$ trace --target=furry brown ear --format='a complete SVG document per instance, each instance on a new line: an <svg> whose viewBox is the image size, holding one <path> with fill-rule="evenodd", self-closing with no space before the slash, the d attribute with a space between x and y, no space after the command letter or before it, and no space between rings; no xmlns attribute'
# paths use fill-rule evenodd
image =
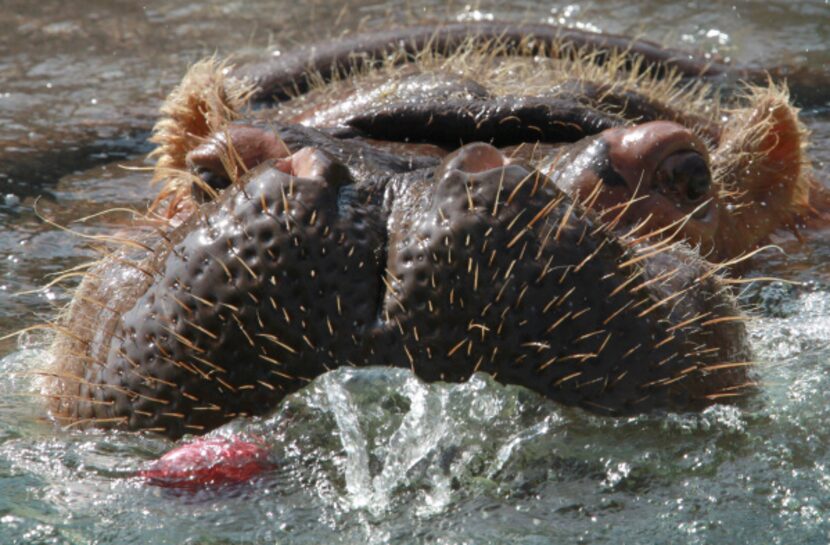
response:
<svg viewBox="0 0 830 545"><path fill-rule="evenodd" d="M755 201L766 201L769 205L790 203L795 206L805 203L807 195L801 179L802 169L802 131L795 111L789 104L774 101L767 104L760 104L749 121L749 125L761 128L758 140L750 143L750 149L745 150L755 159L750 162L748 174L751 177L746 189Z"/></svg>
<svg viewBox="0 0 830 545"><path fill-rule="evenodd" d="M752 189L755 199L771 202L782 201L789 204L787 217L783 219L782 227L789 228L801 239L797 229L804 227L811 228L825 227L830 224L830 192L815 178L804 153L807 140L807 132L799 121L796 110L787 104L778 102L767 106L766 112L757 111L755 122L767 128L755 147L755 159L751 164L758 173Z"/></svg>
<svg viewBox="0 0 830 545"><path fill-rule="evenodd" d="M198 145L211 133L221 130L231 121L239 117L240 111L246 104L253 90L252 86L240 81L226 76L229 65L214 58L207 58L193 65L188 71L178 86L169 94L161 108L162 117L155 126L150 140L159 146L152 154L158 161L159 167L176 168L184 168L186 153Z"/></svg>
<svg viewBox="0 0 830 545"><path fill-rule="evenodd" d="M780 229L794 229L800 217L810 210L810 195L813 184L803 151L806 144L807 132L799 121L797 109L790 105L786 90L773 86L751 90L748 96L749 107L735 112L724 133L713 162L718 170L717 177L725 189L723 199L726 206L721 221L719 248L722 255L737 255L751 250L766 241L771 234Z"/></svg>
<svg viewBox="0 0 830 545"><path fill-rule="evenodd" d="M162 117L155 126L150 140L158 146L150 155L156 159L153 182L164 181L153 207L170 198L166 210L168 216L175 214L179 202L186 196L192 181L186 167L186 157L189 152L204 142L209 135L224 130L230 122L240 117L242 111L255 89L251 84L227 76L229 65L214 58L208 58L193 65L180 83L169 95L161 108Z"/></svg>

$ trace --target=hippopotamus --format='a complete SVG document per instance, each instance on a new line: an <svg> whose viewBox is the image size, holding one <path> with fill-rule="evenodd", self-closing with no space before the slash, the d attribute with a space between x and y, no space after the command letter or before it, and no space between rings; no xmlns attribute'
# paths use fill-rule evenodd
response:
<svg viewBox="0 0 830 545"><path fill-rule="evenodd" d="M92 266L54 328L53 358L44 391L57 422L153 432L173 438L207 432L239 416L262 415L319 375L340 366L402 366L426 381L463 381L478 371L526 387L561 403L611 417L657 410L687 411L741 399L755 390L743 316L722 275L759 248L779 229L794 230L817 213L823 198L805 157L806 133L784 85L756 71L637 40L541 25L466 23L401 28L316 45L260 63L235 66L212 59L196 64L168 98L153 137L159 195L145 219L123 234L111 254Z"/></svg>

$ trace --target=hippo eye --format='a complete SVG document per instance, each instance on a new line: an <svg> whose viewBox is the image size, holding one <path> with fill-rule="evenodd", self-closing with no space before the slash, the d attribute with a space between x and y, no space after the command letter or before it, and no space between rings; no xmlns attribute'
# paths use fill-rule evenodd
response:
<svg viewBox="0 0 830 545"><path fill-rule="evenodd" d="M658 169L657 180L664 188L679 195L687 201L692 202L698 201L709 193L712 185L711 175L706 161L699 153L692 151L677 152L665 159Z"/></svg>
<svg viewBox="0 0 830 545"><path fill-rule="evenodd" d="M203 167L198 167L194 170L194 174L204 183L204 185L193 182L192 191L193 195L202 202L211 200L210 192L205 189L210 187L213 191L218 192L231 185L230 179L224 172L218 173L212 169Z"/></svg>

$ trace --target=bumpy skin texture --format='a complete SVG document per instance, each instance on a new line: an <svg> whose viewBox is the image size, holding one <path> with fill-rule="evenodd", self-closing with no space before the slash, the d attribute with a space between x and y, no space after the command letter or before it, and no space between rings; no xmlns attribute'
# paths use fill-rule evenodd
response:
<svg viewBox="0 0 830 545"><path fill-rule="evenodd" d="M77 404L77 418L94 418L135 429L152 429L172 436L208 430L240 414L261 414L319 374L342 365L391 365L409 367L426 380L464 381L474 371L489 372L505 382L525 385L553 399L609 414L629 414L657 407L697 409L725 387L747 382L742 368L715 370L705 378L700 371L709 365L745 359L741 326L715 318L735 315L734 305L712 276L693 285L692 279L706 270L693 254L678 250L662 259L687 269L685 275L660 282L655 273L624 262L634 256L539 173L517 164L475 172L479 159L462 160L483 144L462 148L438 167L386 179L354 183L321 152L306 148L293 156L294 164L320 174L301 178L267 164L253 171L243 187L229 189L173 233L169 249L158 248L153 283L122 316L111 340L105 365L87 367L82 394L94 402ZM689 302L660 304L666 293L676 294L680 286L687 290ZM704 314L713 325L677 325Z"/></svg>
<svg viewBox="0 0 830 545"><path fill-rule="evenodd" d="M368 113L329 111L319 105L296 119L278 118L225 126L186 157L191 170L213 189L192 195L203 203L176 229L141 239L150 251L122 251L96 265L61 327L80 334L57 343L53 414L60 420L159 432L172 437L207 431L237 416L263 414L320 374L343 365L386 365L408 367L425 380L462 381L476 371L489 372L503 382L523 385L557 401L603 414L624 415L655 409L693 410L752 390L744 328L733 299L709 266L685 245L623 236L613 218L603 217L563 191L517 152L514 157L479 141L488 129L506 138L505 146L537 133L540 118L550 129L547 140L561 145L625 125L626 120L589 105L544 98L534 101L490 97L469 82L449 78L445 90L451 94L461 87L488 122L458 127L463 115L432 90L434 103L409 101L408 109L387 103ZM472 143L454 149L434 139L412 145L399 137L424 125L414 121L429 111L459 133L444 137ZM234 140L243 175L225 184L214 170L228 165L216 157ZM563 168L575 178L604 169L596 158L580 163L582 143L561 157L574 159ZM336 120L317 129L297 124L314 116ZM125 280L100 280L112 271L122 271ZM107 308L87 307L89 299L108 300ZM518 122L515 136L496 130Z"/></svg>

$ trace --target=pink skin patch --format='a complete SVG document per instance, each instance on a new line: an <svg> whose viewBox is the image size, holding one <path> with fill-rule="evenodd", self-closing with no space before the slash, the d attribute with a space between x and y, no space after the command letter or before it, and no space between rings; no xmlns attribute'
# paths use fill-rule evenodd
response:
<svg viewBox="0 0 830 545"><path fill-rule="evenodd" d="M149 485L162 487L195 490L203 488L244 483L256 476L275 467L269 459L269 451L263 443L250 441L235 437L230 439L222 438L200 438L171 450L138 474Z"/></svg>

